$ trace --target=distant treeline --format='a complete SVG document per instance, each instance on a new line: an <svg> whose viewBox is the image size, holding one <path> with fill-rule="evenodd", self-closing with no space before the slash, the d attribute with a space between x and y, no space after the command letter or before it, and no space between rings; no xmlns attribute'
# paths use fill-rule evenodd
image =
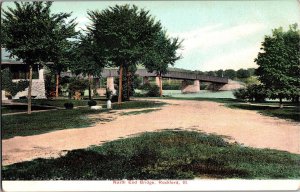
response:
<svg viewBox="0 0 300 192"><path fill-rule="evenodd" d="M245 79L255 75L255 68L250 68L244 69L242 68L238 70L229 69L223 70L222 69L214 71L204 71L206 72L195 70L196 71L192 71L198 73L196 74L212 76L217 77L226 77L230 79L236 80L237 79ZM188 72L192 72L191 70L188 70L176 68L169 68L170 71L175 71Z"/></svg>
<svg viewBox="0 0 300 192"><path fill-rule="evenodd" d="M220 77L226 77L230 79L245 79L255 75L255 68L242 69L242 68L238 70L237 71L232 69L222 70L222 69L215 71L208 71L204 72L200 71L196 71L198 74L211 76Z"/></svg>

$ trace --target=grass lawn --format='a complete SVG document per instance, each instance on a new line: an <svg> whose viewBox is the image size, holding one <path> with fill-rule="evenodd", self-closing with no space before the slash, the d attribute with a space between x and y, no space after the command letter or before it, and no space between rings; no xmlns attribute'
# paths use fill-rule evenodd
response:
<svg viewBox="0 0 300 192"><path fill-rule="evenodd" d="M79 106L88 106L88 100L83 100L65 99L32 99L32 105L40 105L51 106L60 107L64 107L64 103L69 102L73 103L74 107ZM27 99L19 99L15 100L12 100L16 102L27 103ZM104 101L97 101L98 104L104 104Z"/></svg>
<svg viewBox="0 0 300 192"><path fill-rule="evenodd" d="M134 137L114 141L106 143L100 146L94 146L87 149L74 150L69 152L64 156L53 159L36 159L32 161L18 163L8 166L3 166L2 175L4 180L92 180L135 179L192 179L196 177L213 178L231 178L254 179L300 179L300 155L293 154L281 151L266 149L257 149L228 143L219 136L192 131L171 130L167 131L147 133Z"/></svg>
<svg viewBox="0 0 300 192"><path fill-rule="evenodd" d="M112 105L112 109L116 110L125 109L132 109L149 108L154 108L162 106L166 104L167 103L156 101L129 101L125 102L120 105L117 103L113 103ZM106 107L106 105L103 106Z"/></svg>
<svg viewBox="0 0 300 192"><path fill-rule="evenodd" d="M227 106L231 108L236 108L240 109L253 110L257 111L262 114L264 115L281 118L283 119L292 120L298 122L300 122L300 106L286 107L281 108L277 107L277 103L274 107L274 105L265 105L261 106L257 105L250 105L237 103L235 104L228 104Z"/></svg>
<svg viewBox="0 0 300 192"><path fill-rule="evenodd" d="M26 112L27 110L27 105L3 105L2 104L1 109L2 114L5 114L19 112ZM41 110L45 110L54 109L54 107L49 107L51 106L47 107L37 106L32 106L32 111Z"/></svg>
<svg viewBox="0 0 300 192"><path fill-rule="evenodd" d="M166 99L186 100L207 101L211 101L220 103L224 104L224 106L231 108L250 110L254 110L257 111L262 114L267 116L278 117L278 118L300 122L300 105L295 103L287 102L284 103L284 107L283 108L279 108L279 106L278 102L272 102L274 101L259 103L251 103L257 105L251 105L248 103L239 101L235 99L221 98L180 98L166 97Z"/></svg>
<svg viewBox="0 0 300 192"><path fill-rule="evenodd" d="M161 110L159 109L146 109L144 110L134 111L126 112L122 112L121 115L136 115L140 114L149 113L151 112Z"/></svg>
<svg viewBox="0 0 300 192"><path fill-rule="evenodd" d="M96 110L92 110L87 107L86 108L82 108L70 110L66 110L64 109L60 110L48 111L44 112L32 113L31 115L25 114L12 115L2 116L2 138L5 139L11 138L15 136L24 136L40 134L52 131L71 128L80 128L92 126L95 123L101 121L107 121L107 119L101 118L101 113L108 111L105 109L100 111ZM126 109L134 109L141 108L158 107L166 104L162 102L148 101L129 101L122 103L122 105L113 104L113 109L119 109L117 110ZM90 119L86 116L90 114L99 114L99 118Z"/></svg>
<svg viewBox="0 0 300 192"><path fill-rule="evenodd" d="M2 138L5 139L11 138L15 136L24 136L40 134L56 130L71 128L78 128L87 127L92 125L98 121L104 121L106 120L101 118L101 112L87 108L83 108L79 109L69 110L62 109L64 110L57 110L44 112L34 113L30 115L26 114L10 115L2 117ZM99 119L88 119L86 115L93 114L99 114Z"/></svg>

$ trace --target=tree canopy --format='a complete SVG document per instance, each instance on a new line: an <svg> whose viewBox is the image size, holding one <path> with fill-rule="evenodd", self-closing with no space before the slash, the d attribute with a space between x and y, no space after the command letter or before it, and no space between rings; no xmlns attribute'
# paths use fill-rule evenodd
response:
<svg viewBox="0 0 300 192"><path fill-rule="evenodd" d="M60 42L69 37L70 37L70 33L69 29L73 29L74 21L69 22L65 21L71 16L67 13L62 13L50 14L50 8L53 2L44 2L40 1L38 2L15 2L15 8L9 7L7 11L3 11L2 31L5 42L6 49L10 52L10 57L14 56L19 60L21 60L28 65L29 71L28 105L28 113L31 114L31 98L32 76L32 66L35 64L40 63L39 64L51 61L55 61L54 57L57 53L57 49L62 45L57 42Z"/></svg>
<svg viewBox="0 0 300 192"><path fill-rule="evenodd" d="M122 77L123 69L128 69L130 65L135 65L140 61L142 61L143 57L153 45L156 36L162 29L160 22L155 21L148 11L141 9L134 5L133 6L127 5L116 5L116 6L108 8L102 11L89 11L88 14L92 23L91 27L88 27L88 31L92 36L97 47L104 50L104 54L106 57L107 65L117 67L119 67L119 97L118 101L120 104L122 96Z"/></svg>
<svg viewBox="0 0 300 192"><path fill-rule="evenodd" d="M300 91L300 66L299 62L300 56L300 32L296 24L290 26L288 30L284 32L283 28L278 28L273 30L272 35L266 36L262 44L261 51L258 55L255 61L258 65L257 74L259 76L259 80L264 84L267 91L268 97L274 99L279 98L281 102L283 98L289 99L295 97L299 97Z"/></svg>

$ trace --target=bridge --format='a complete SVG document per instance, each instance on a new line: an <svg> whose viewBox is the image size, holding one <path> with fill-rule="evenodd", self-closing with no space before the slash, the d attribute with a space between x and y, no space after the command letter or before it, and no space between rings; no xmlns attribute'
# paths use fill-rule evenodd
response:
<svg viewBox="0 0 300 192"><path fill-rule="evenodd" d="M195 93L200 91L200 82L208 82L212 83L215 87L219 88L228 83L228 78L214 77L212 76L200 75L195 72L189 71L178 71L170 69L166 74L162 75L163 78L179 79L183 80L182 83L182 87L181 91L184 93ZM101 74L102 77L107 78L107 87L111 90L115 91L114 84L114 77L118 77L119 76L118 71L118 69L103 69L102 73ZM139 76L144 78L144 83L148 82L148 78L151 77L155 77L156 79L156 83L159 87L160 82L159 78L155 72L150 73L145 69L137 69L136 73L135 74ZM188 81L193 81L193 83L192 84Z"/></svg>

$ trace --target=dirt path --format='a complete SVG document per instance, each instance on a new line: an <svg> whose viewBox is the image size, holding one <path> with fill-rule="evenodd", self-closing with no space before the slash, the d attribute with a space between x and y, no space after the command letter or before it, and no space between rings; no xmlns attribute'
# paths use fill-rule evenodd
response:
<svg viewBox="0 0 300 192"><path fill-rule="evenodd" d="M3 149L3 165L29 160L39 157L56 157L66 152L66 150L85 148L91 145L96 145L123 137L148 131L149 132L164 129L171 129L178 128L190 130L195 129L201 130L208 133L217 133L215 134L230 136L233 140L248 146L260 148L269 148L287 151L300 154L300 124L261 115L253 111L233 109L227 108L218 103L213 102L201 101L164 100L162 101L170 103L159 110L148 113L144 113L133 115L118 115L119 112L101 115L102 117L114 119L113 121L100 123L92 127L86 128L61 130L39 135L22 137L16 137L2 141Z"/></svg>

